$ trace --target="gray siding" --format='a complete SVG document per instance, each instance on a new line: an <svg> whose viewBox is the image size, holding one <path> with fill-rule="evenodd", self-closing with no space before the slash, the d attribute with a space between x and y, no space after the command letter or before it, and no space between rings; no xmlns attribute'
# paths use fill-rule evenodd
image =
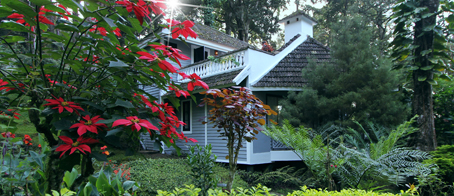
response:
<svg viewBox="0 0 454 196"><path fill-rule="evenodd" d="M146 92L150 94L158 100L161 100L160 99L160 90L162 90L154 86L145 86L144 85L143 90ZM160 101L156 101L158 102Z"/></svg>
<svg viewBox="0 0 454 196"><path fill-rule="evenodd" d="M185 136L198 140L197 143L188 142L188 143L180 140L175 143L183 150L181 151L187 152L189 146L198 144L204 147L205 143L205 125L201 124L205 116L205 107L197 107L203 97L197 93L196 98L198 101L197 105L191 98L192 106L192 134L185 134ZM219 134L213 126L213 124L207 124L207 143L212 145L212 150L213 154L217 155L220 160L224 159L228 155L227 146L227 141L220 137L219 138ZM247 161L246 144L247 143L243 143L243 148L241 148L239 154L238 161ZM176 112L177 116L181 119L181 107ZM166 153L171 153L169 152L176 150L173 148L166 148ZM210 107L208 107L209 112Z"/></svg>

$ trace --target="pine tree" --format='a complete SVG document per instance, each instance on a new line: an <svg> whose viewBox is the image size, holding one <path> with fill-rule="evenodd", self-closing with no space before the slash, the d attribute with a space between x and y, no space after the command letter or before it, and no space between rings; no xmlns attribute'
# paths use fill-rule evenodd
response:
<svg viewBox="0 0 454 196"><path fill-rule="evenodd" d="M374 41L372 28L367 25L365 21L358 17L350 17L345 19L332 28L336 35L331 50L332 63L319 64L316 59L311 59L307 68L303 70L303 78L307 79L308 84L303 91L299 93L291 92L282 103L283 107L282 115L294 125L304 124L311 127L317 127L330 122L346 123L353 119L360 122L367 120L384 125L396 125L405 120L409 112L408 108L401 100L401 96L398 92L399 77L397 71L391 71L391 62L389 58L380 54L379 45Z"/></svg>

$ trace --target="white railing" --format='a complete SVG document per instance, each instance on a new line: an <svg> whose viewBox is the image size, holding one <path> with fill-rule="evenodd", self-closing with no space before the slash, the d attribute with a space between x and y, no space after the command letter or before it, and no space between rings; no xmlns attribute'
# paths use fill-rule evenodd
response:
<svg viewBox="0 0 454 196"><path fill-rule="evenodd" d="M217 57L212 60L194 64L187 67L181 69L180 71L188 75L195 73L202 78L204 78L231 71L237 70L245 67L246 66L245 62L245 58L246 50L241 51L230 54L224 55L220 57ZM186 82L185 80L181 81L182 77L178 74L178 81L182 82Z"/></svg>

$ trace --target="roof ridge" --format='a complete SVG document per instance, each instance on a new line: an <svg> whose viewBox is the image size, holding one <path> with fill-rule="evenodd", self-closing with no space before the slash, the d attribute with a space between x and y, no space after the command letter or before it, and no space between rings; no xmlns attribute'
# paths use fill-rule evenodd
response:
<svg viewBox="0 0 454 196"><path fill-rule="evenodd" d="M326 46L314 38L309 35L306 36L308 37L303 43L309 40L313 41L314 43L322 47L327 50L332 50L327 46Z"/></svg>
<svg viewBox="0 0 454 196"><path fill-rule="evenodd" d="M201 22L195 21L194 23L210 29L214 31L220 32L221 33L232 38L244 43L245 44L249 45L247 46L253 46L248 43L242 40L236 38L228 34L213 28L213 27L202 24ZM194 28L199 28L198 26L194 25L193 28L196 27Z"/></svg>

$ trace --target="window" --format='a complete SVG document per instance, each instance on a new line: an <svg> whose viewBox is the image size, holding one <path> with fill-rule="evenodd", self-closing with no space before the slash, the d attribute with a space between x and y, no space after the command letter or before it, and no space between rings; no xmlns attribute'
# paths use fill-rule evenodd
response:
<svg viewBox="0 0 454 196"><path fill-rule="evenodd" d="M177 48L177 44L175 43L164 41L164 45L171 46L173 48Z"/></svg>
<svg viewBox="0 0 454 196"><path fill-rule="evenodd" d="M279 105L279 101L283 98L280 96L267 95L266 99L267 101L267 105L269 105L271 109L275 111L278 114L276 115L271 115L267 116L267 123L270 124L270 119L276 122L280 125L282 124L282 120L283 120L280 116L280 112L283 106Z"/></svg>
<svg viewBox="0 0 454 196"><path fill-rule="evenodd" d="M182 131L185 133L192 133L192 128L191 130L192 124L192 105L190 100L186 100L188 101L182 101L181 104L181 119L185 124L186 125L182 126Z"/></svg>

